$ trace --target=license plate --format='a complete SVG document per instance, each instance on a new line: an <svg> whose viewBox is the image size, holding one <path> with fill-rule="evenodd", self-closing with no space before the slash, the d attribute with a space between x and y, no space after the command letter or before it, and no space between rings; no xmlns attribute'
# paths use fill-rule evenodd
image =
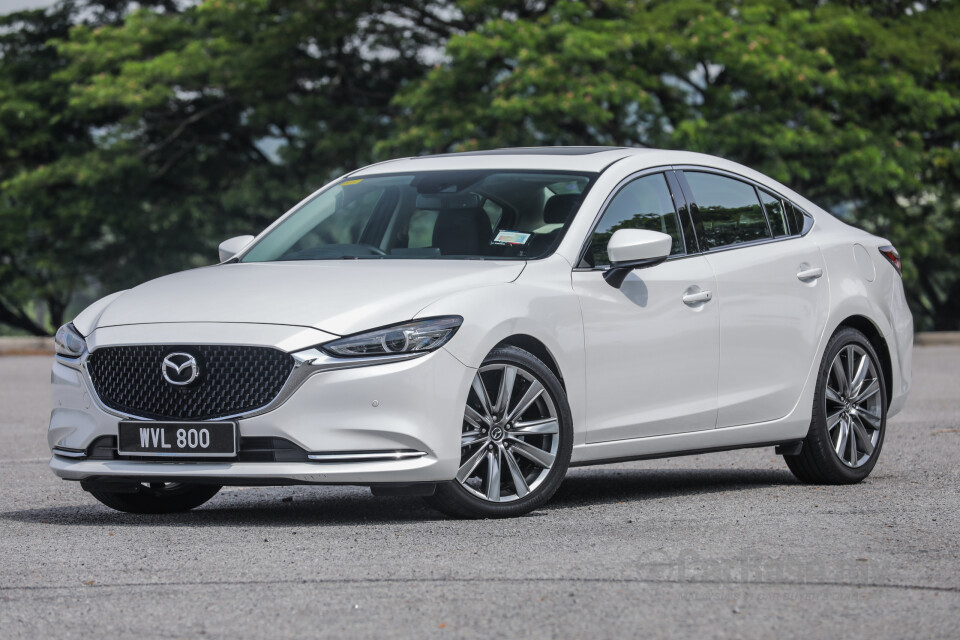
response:
<svg viewBox="0 0 960 640"><path fill-rule="evenodd" d="M234 457L237 451L236 422L186 423L130 421L119 423L118 451L120 455L136 456L205 457Z"/></svg>

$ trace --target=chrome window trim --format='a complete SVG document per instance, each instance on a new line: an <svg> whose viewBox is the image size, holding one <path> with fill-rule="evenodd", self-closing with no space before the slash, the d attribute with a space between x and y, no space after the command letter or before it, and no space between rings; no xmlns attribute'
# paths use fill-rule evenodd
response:
<svg viewBox="0 0 960 640"><path fill-rule="evenodd" d="M714 248L701 249L701 252L705 255L765 244L790 240L806 236L815 226L816 219L802 207L798 205L791 199L784 196L776 190L761 183L731 171L704 165L677 165L670 167L677 172L695 172L712 173L743 182L753 187L772 236L772 229L764 206L759 197L759 190L763 190L790 204L798 209L809 223L804 225L804 230L797 234L793 234ZM694 196L692 202L687 202L688 206L697 206L699 215L699 207Z"/></svg>
<svg viewBox="0 0 960 640"><path fill-rule="evenodd" d="M266 405L244 412L197 421L185 421L195 423L219 422L259 416L279 408L313 375L327 371L365 367L410 360L427 355L433 352L420 352L362 358L337 358L329 355L314 347L289 354L295 359L294 366L276 397ZM79 372L89 393L98 407L107 414L124 419L149 422L170 422L174 419L160 420L127 413L108 407L100 398L92 382L87 364L91 352L85 350L81 356L72 359L55 354L55 361ZM270 345L202 343L204 346L257 346L261 347ZM182 346L201 346L201 343L186 343Z"/></svg>

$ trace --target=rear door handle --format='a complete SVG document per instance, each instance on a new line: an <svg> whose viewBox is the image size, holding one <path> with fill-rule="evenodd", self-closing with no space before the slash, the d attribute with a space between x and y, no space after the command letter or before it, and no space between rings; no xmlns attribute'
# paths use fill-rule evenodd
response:
<svg viewBox="0 0 960 640"><path fill-rule="evenodd" d="M816 279L822 277L823 273L823 268L818 267L803 269L797 273L797 278L802 281L807 281Z"/></svg>
<svg viewBox="0 0 960 640"><path fill-rule="evenodd" d="M682 299L685 304L692 306L710 301L712 298L712 291L699 291L701 292L685 294Z"/></svg>

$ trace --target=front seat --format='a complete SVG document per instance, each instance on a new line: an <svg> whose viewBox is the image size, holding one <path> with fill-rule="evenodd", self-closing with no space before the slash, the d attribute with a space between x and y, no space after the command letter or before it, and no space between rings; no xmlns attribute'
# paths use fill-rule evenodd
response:
<svg viewBox="0 0 960 640"><path fill-rule="evenodd" d="M536 236L531 241L527 253L531 256L539 256L553 249L567 223L579 208L582 201L581 194L555 194L545 202L543 216L545 224L561 224L564 225L545 234Z"/></svg>
<svg viewBox="0 0 960 640"><path fill-rule="evenodd" d="M433 231L432 247L439 248L441 255L486 255L490 244L491 228L489 218L482 208L475 208L441 209L438 214Z"/></svg>

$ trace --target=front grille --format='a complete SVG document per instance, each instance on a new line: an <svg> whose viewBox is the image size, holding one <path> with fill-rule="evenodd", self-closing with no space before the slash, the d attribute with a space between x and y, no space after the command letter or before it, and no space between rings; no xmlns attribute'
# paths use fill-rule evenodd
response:
<svg viewBox="0 0 960 640"><path fill-rule="evenodd" d="M294 360L289 354L267 347L206 345L200 346L141 345L99 348L91 354L87 364L93 384L100 399L106 406L126 414L153 419L184 420L200 420L220 418L256 410L270 403L279 393L294 366ZM173 352L189 353L196 359L199 370L197 379L185 386L173 385L163 377L163 359Z"/></svg>

